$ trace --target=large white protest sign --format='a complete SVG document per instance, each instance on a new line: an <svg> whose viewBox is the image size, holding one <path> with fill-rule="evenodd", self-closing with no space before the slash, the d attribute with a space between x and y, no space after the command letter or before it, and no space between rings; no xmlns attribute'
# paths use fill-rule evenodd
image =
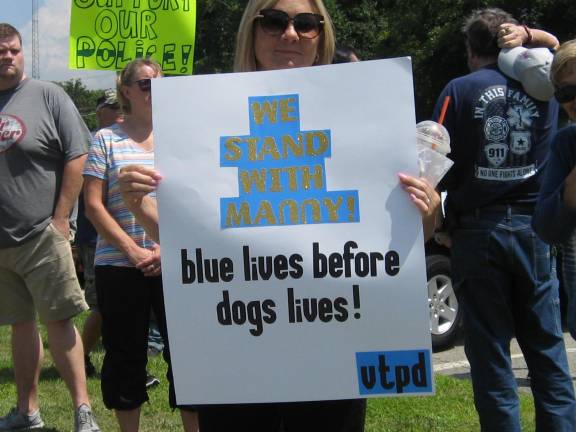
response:
<svg viewBox="0 0 576 432"><path fill-rule="evenodd" d="M417 173L411 64L408 58L268 72L170 78L153 81L153 103L157 168L164 177L158 191L163 276L170 343L178 403L191 404L320 400L433 392L429 326L421 220L418 212L398 183L397 172Z"/></svg>

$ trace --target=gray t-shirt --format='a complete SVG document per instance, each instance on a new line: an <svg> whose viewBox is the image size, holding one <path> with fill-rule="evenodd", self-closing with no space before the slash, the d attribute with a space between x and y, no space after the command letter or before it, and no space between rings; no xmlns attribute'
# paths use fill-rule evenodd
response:
<svg viewBox="0 0 576 432"><path fill-rule="evenodd" d="M8 248L22 243L39 233L49 225L58 200L63 171L65 162L76 158L86 153L90 140L90 133L73 103L63 89L52 83L26 79L14 88L0 92L0 248Z"/></svg>

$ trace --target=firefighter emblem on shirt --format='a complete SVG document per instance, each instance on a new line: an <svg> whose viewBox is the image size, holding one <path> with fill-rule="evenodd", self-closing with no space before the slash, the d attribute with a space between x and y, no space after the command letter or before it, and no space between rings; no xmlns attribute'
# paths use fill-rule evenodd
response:
<svg viewBox="0 0 576 432"><path fill-rule="evenodd" d="M529 152L531 148L531 136L530 132L516 131L511 132L510 146L510 150L513 154L518 155L523 155Z"/></svg>
<svg viewBox="0 0 576 432"><path fill-rule="evenodd" d="M508 150L509 150L507 145L503 143L491 143L486 145L485 145L484 149L486 157L489 163L493 167L499 167L505 161L508 154Z"/></svg>
<svg viewBox="0 0 576 432"><path fill-rule="evenodd" d="M501 182L522 181L534 175L538 171L534 153L533 137L535 130L535 122L540 116L539 106L521 88L505 86L501 84L484 88L479 95L473 111L473 118L477 123L483 139L479 143L478 151L475 166L475 178L481 181L494 181Z"/></svg>
<svg viewBox="0 0 576 432"><path fill-rule="evenodd" d="M500 142L505 141L507 137L510 129L508 123L505 118L498 116L494 116L487 119L485 123L484 128L485 135L488 140L492 142Z"/></svg>
<svg viewBox="0 0 576 432"><path fill-rule="evenodd" d="M531 128L533 121L532 119L533 111L521 105L513 104L507 111L507 121L513 129L518 130L528 130Z"/></svg>

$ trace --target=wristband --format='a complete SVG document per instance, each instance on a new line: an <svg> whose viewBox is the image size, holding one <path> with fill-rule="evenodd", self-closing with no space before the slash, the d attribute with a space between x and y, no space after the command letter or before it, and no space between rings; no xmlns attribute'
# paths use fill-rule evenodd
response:
<svg viewBox="0 0 576 432"><path fill-rule="evenodd" d="M526 32L527 36L527 38L526 43L528 44L532 43L533 39L533 37L532 33L527 25L522 25L522 26Z"/></svg>

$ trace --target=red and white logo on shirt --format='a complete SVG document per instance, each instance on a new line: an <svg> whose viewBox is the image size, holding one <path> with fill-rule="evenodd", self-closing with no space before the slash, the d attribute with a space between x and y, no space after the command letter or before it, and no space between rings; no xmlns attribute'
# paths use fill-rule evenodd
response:
<svg viewBox="0 0 576 432"><path fill-rule="evenodd" d="M16 116L5 114L0 114L0 153L5 152L15 144L21 141L21 139L25 136L26 128L22 120Z"/></svg>

